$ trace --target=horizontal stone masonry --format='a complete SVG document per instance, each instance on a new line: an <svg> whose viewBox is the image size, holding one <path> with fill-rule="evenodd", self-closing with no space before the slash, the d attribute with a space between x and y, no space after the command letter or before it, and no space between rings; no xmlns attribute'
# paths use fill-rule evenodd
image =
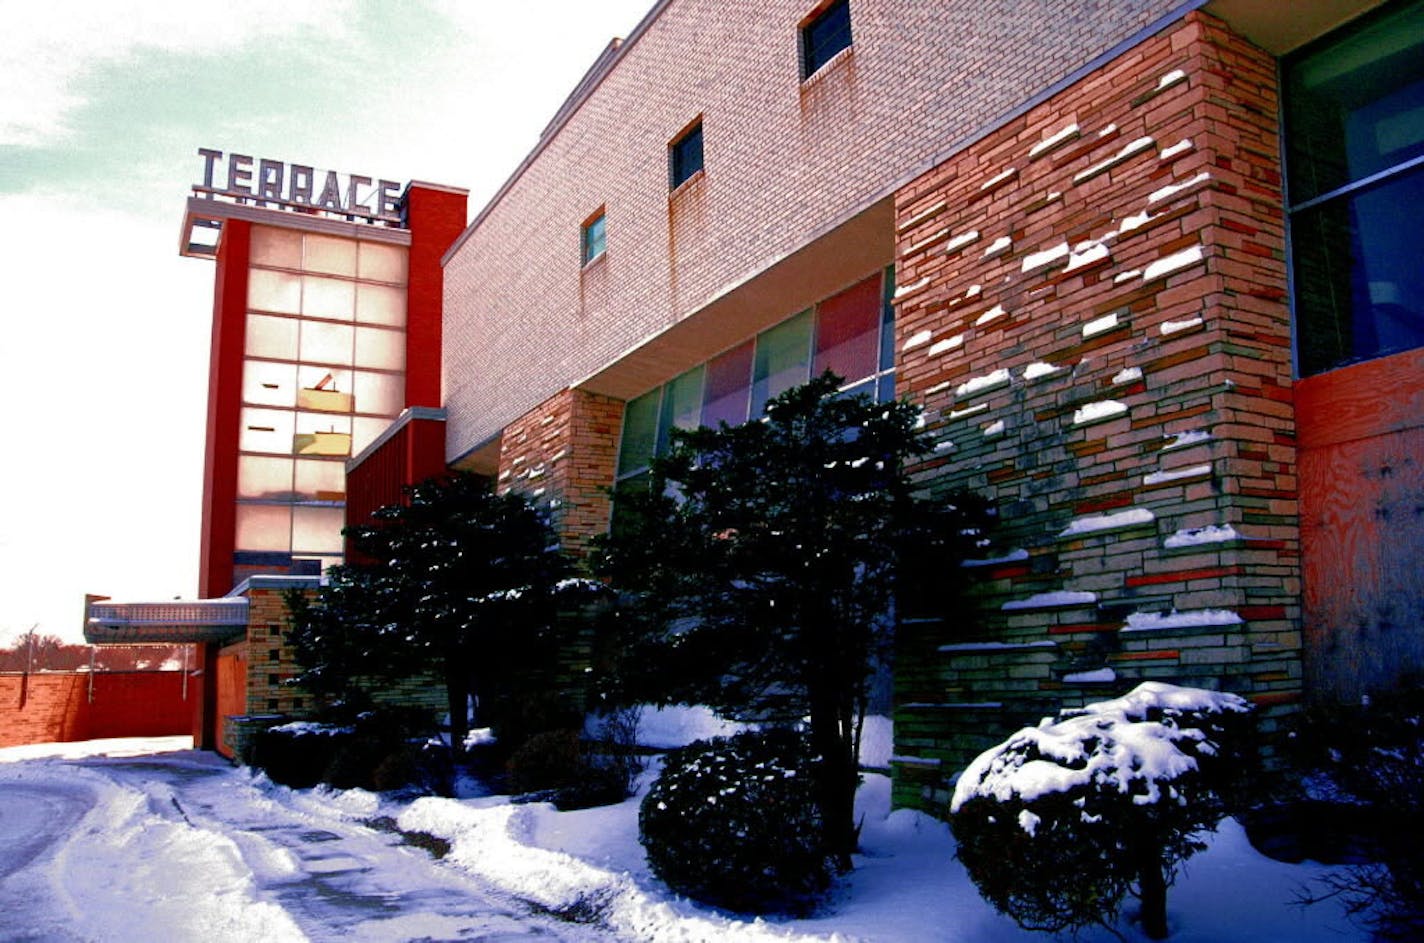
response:
<svg viewBox="0 0 1424 943"><path fill-rule="evenodd" d="M931 493L964 486L994 498L1001 524L976 571L976 615L958 624L907 625L896 661L896 802L941 812L951 778L975 753L1058 708L1116 695L1147 679L1239 692L1263 706L1268 730L1300 695L1299 550L1275 63L1210 16L1195 12L921 176L897 194L897 280L916 289L897 297L898 392L922 404L938 448L917 474Z"/></svg>

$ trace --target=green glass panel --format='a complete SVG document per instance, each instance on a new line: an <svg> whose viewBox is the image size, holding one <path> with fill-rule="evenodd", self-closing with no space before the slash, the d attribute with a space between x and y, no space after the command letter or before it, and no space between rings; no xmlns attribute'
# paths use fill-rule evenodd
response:
<svg viewBox="0 0 1424 943"><path fill-rule="evenodd" d="M809 379L813 314L808 310L759 335L757 339L751 407L750 414L752 418L759 418L769 400L787 389L805 382Z"/></svg>
<svg viewBox="0 0 1424 943"><path fill-rule="evenodd" d="M659 409L662 390L658 388L629 402L625 408L622 436L619 455L618 473L620 477L639 470L647 466L653 456L657 440Z"/></svg>
<svg viewBox="0 0 1424 943"><path fill-rule="evenodd" d="M699 426L703 396L704 366L700 365L676 378L666 385L663 396L657 445L657 454L664 454L670 446L670 430L674 428L693 429Z"/></svg>

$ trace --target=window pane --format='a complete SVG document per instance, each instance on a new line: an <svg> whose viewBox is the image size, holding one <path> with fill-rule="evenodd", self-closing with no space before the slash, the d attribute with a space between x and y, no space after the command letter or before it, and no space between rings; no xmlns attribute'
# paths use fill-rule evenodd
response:
<svg viewBox="0 0 1424 943"><path fill-rule="evenodd" d="M617 474L621 476L647 466L653 456L656 443L661 391L660 387L629 402L625 408Z"/></svg>
<svg viewBox="0 0 1424 943"><path fill-rule="evenodd" d="M407 280L408 253L404 247L364 241L358 244L358 277L366 279L404 284Z"/></svg>
<svg viewBox="0 0 1424 943"><path fill-rule="evenodd" d="M675 188L703 168L703 129L700 122L695 127L671 146L672 173L672 186Z"/></svg>
<svg viewBox="0 0 1424 943"><path fill-rule="evenodd" d="M344 501L345 478L344 461L303 459L295 462L294 490L301 499L307 500Z"/></svg>
<svg viewBox="0 0 1424 943"><path fill-rule="evenodd" d="M879 369L888 370L894 367L895 348L894 339L894 297L895 285L894 268L891 266L886 268L882 281L880 353L879 358Z"/></svg>
<svg viewBox="0 0 1424 943"><path fill-rule="evenodd" d="M344 525L344 507L322 507L298 506L293 509L291 546L293 552L306 554L339 553L342 549L341 529Z"/></svg>
<svg viewBox="0 0 1424 943"><path fill-rule="evenodd" d="M293 489L293 461L288 458L243 455L238 458L238 498L287 499L291 497Z"/></svg>
<svg viewBox="0 0 1424 943"><path fill-rule="evenodd" d="M812 313L808 310L759 335L756 341L755 367L750 414L751 418L760 418L769 399L788 389L809 380Z"/></svg>
<svg viewBox="0 0 1424 943"><path fill-rule="evenodd" d="M356 273L356 243L349 239L309 234L305 238L305 253L303 267L305 271L318 272L354 277Z"/></svg>
<svg viewBox="0 0 1424 943"><path fill-rule="evenodd" d="M297 372L296 365L291 363L275 363L263 361L247 360L244 364L242 400L246 403L291 408L295 405Z"/></svg>
<svg viewBox="0 0 1424 943"><path fill-rule="evenodd" d="M250 356L292 360L297 359L299 322L295 319L249 314L246 325L245 352Z"/></svg>
<svg viewBox="0 0 1424 943"><path fill-rule="evenodd" d="M349 321L353 318L355 290L354 282L310 276L305 276L303 280L302 312L305 316Z"/></svg>
<svg viewBox="0 0 1424 943"><path fill-rule="evenodd" d="M755 345L752 340L715 358L707 364L705 398L700 423L715 429L720 421L736 426L747 420L750 397L751 377Z"/></svg>
<svg viewBox="0 0 1424 943"><path fill-rule="evenodd" d="M816 352L812 375L818 376L828 369L848 382L876 373L879 353L879 325L881 318L880 276L874 276L817 305Z"/></svg>
<svg viewBox="0 0 1424 943"><path fill-rule="evenodd" d="M304 361L342 365L350 365L352 356L353 328L349 325L301 321L301 336L300 359Z"/></svg>
<svg viewBox="0 0 1424 943"><path fill-rule="evenodd" d="M1351 362L1424 346L1424 230L1418 226L1418 208L1424 205L1424 169L1419 169L1376 187L1329 201L1292 215L1291 232L1300 374L1309 375Z"/></svg>
<svg viewBox="0 0 1424 943"><path fill-rule="evenodd" d="M358 327L356 331L355 344L355 364L359 367L380 369L399 370L404 368L405 352L405 336L403 332L394 330L385 330L372 327Z"/></svg>
<svg viewBox="0 0 1424 943"><path fill-rule="evenodd" d="M301 233L296 231L263 226L253 226L251 232L251 265L299 269L301 265Z"/></svg>
<svg viewBox="0 0 1424 943"><path fill-rule="evenodd" d="M356 290L356 318L358 322L378 324L394 327L404 327L406 320L406 294L404 289L380 285L358 284Z"/></svg>
<svg viewBox="0 0 1424 943"><path fill-rule="evenodd" d="M658 454L664 454L670 446L670 432L671 428L692 429L699 427L702 407L704 368L699 366L676 378L667 384L662 401L657 448Z"/></svg>
<svg viewBox="0 0 1424 943"><path fill-rule="evenodd" d="M239 504L236 510L236 549L252 551L286 551L290 549L291 526L291 507L283 505L259 505Z"/></svg>
<svg viewBox="0 0 1424 943"><path fill-rule="evenodd" d="M1287 135L1291 200L1300 203L1424 153L1424 4L1415 3L1379 19L1339 40L1290 63L1286 70Z"/></svg>
<svg viewBox="0 0 1424 943"><path fill-rule="evenodd" d="M404 386L404 376L400 374L386 374L361 371L357 371L354 376L354 410L360 413L372 413L387 416L396 416L403 409Z"/></svg>
<svg viewBox="0 0 1424 943"><path fill-rule="evenodd" d="M840 0L828 7L803 29L803 41L804 75L808 77L820 68L841 50L849 46L852 42L849 4L848 0Z"/></svg>
<svg viewBox="0 0 1424 943"><path fill-rule="evenodd" d="M351 447L351 455L357 455L377 438L390 426L391 422L390 418L367 418L357 417L352 420L353 426L353 431Z"/></svg>
<svg viewBox="0 0 1424 943"><path fill-rule="evenodd" d="M288 273L253 268L249 272L248 295L248 308L281 313L296 314L300 312L300 276Z"/></svg>
<svg viewBox="0 0 1424 943"><path fill-rule="evenodd" d="M241 415L241 427L239 433L239 450L247 452L260 452L282 454L290 454L295 415L291 411L251 408L243 408Z"/></svg>
<svg viewBox="0 0 1424 943"><path fill-rule="evenodd" d="M606 247L605 216L601 214L586 225L583 230L583 237L582 258L585 263L590 262L604 252Z"/></svg>
<svg viewBox="0 0 1424 943"><path fill-rule="evenodd" d="M329 368L322 366L302 366L298 373L297 405L299 409L348 413L352 410L352 383L350 371L338 368Z"/></svg>

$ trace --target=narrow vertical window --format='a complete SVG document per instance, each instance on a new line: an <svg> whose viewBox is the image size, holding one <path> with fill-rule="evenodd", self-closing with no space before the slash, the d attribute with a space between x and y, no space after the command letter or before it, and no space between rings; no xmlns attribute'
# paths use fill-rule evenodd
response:
<svg viewBox="0 0 1424 943"><path fill-rule="evenodd" d="M848 48L852 42L849 0L836 0L812 16L801 28L802 78L809 78L842 50Z"/></svg>
<svg viewBox="0 0 1424 943"><path fill-rule="evenodd" d="M605 214L601 209L597 214L584 223L582 230L582 261L585 266L603 254L605 250Z"/></svg>
<svg viewBox="0 0 1424 943"><path fill-rule="evenodd" d="M703 127L700 119L669 145L670 165L670 179L671 189L675 189L695 174L703 169Z"/></svg>

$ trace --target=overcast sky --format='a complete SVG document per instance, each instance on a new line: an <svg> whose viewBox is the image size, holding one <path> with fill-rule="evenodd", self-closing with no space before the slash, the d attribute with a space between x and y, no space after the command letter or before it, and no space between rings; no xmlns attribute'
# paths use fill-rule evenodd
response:
<svg viewBox="0 0 1424 943"><path fill-rule="evenodd" d="M192 598L196 590L213 263L177 256L184 199L203 174L199 146L393 180L419 179L469 188L471 215L484 205L535 143L539 132L611 38L630 34L654 0L517 0L338 2L255 0L227 3L0 0L0 402L7 420L0 437L0 645L31 626L77 642L86 591L128 600Z"/></svg>

